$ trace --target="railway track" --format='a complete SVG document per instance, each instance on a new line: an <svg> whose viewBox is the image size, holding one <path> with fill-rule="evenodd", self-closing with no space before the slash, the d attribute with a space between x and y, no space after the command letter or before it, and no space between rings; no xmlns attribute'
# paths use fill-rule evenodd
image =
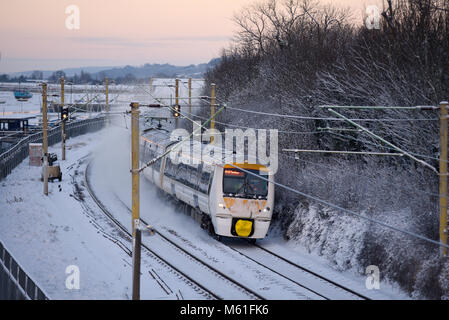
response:
<svg viewBox="0 0 449 320"><path fill-rule="evenodd" d="M327 300L370 300L370 298L346 286L342 285L311 270L287 259L259 245L243 241L239 244L230 244L224 239L221 243L235 252L269 271L274 273L290 282L311 292L322 299ZM181 241L185 243L189 242L173 230L168 229L164 227L170 234L176 237Z"/></svg>
<svg viewBox="0 0 449 320"><path fill-rule="evenodd" d="M368 300L371 299L347 287L341 285L314 272L308 269L286 259L267 249L257 245L246 246L246 249L252 249L255 247L260 249L271 255L267 260L265 256L263 263L249 254L244 252L246 250L240 250L234 246L223 243L228 247L237 252L241 255L254 262L266 269L303 288L315 294L325 300L354 300L359 299ZM184 243L188 243L189 241L183 238L173 230L163 227L169 234L178 238ZM280 266L277 262L278 268L276 269L272 268L274 258L284 262L284 266ZM157 231L160 236L176 245L169 237L158 231ZM128 206L119 199L118 199L129 212L131 212ZM298 270L302 273L296 280L293 275L298 275ZM285 264L289 264L286 268ZM297 270L292 270L292 267ZM183 251L187 252L184 248Z"/></svg>
<svg viewBox="0 0 449 320"><path fill-rule="evenodd" d="M310 292L312 297L320 299L331 300L359 300L357 299L369 300L370 298L319 274L307 268L287 259L272 251L259 245L252 245L238 246L222 243L240 255L251 261L270 272L282 278L293 286L301 287L305 292ZM188 240L184 239L179 235L164 227L168 233L154 229L158 238L173 248L179 253L183 254L198 265L200 265L224 280L230 282L235 286L240 288L239 291L246 292L248 298L253 299L266 299L261 294L250 288L235 280L215 267L199 258L189 250L172 239L173 236L178 237L184 245ZM99 207L124 231L125 227L113 216L97 198L90 185L88 178L89 163L85 171L87 189ZM170 265L172 264L150 248L146 248L160 259ZM218 299L227 299L228 297L214 293L214 289L210 289L210 293ZM178 268L173 266L179 273L183 274L192 281L197 283L201 281L193 279ZM131 212L130 208L116 195L117 199L128 212ZM141 218L141 222L147 225L149 224ZM230 299L236 299L236 296L231 296Z"/></svg>
<svg viewBox="0 0 449 320"><path fill-rule="evenodd" d="M119 226L118 229L116 224L108 216L97 213L97 210L93 210L90 204L85 200L85 196L83 194L83 190L80 186L85 187L89 190L86 186L87 182L85 180L85 169L83 176L84 176L82 181L78 181L80 166L92 155L89 153L67 167L68 171L74 170L73 174L68 174L71 178L74 191L70 196L71 196L78 200L83 208L83 213L88 217L90 221L99 233L122 249L129 257L132 257L132 248L131 250L132 237L128 232ZM158 262L171 273L190 287L198 294L207 299L218 299L218 298L192 281L185 277L156 257L148 251L146 251L147 255L146 256ZM183 299L182 291L174 292L164 281L152 267L148 272L151 277L161 288L168 295L176 296L177 299ZM131 265L128 261L123 260L126 264ZM92 199L96 204L96 199L92 198ZM103 222L107 222L107 228Z"/></svg>
<svg viewBox="0 0 449 320"><path fill-rule="evenodd" d="M156 259L168 266L195 286L209 295L213 299L257 299L264 300L264 298L256 292L244 286L209 264L199 259L177 244L166 237L156 230L154 230L156 234L165 244L166 251L164 256L146 244L142 241L142 247ZM92 162L90 161L87 165L84 174L85 185L91 197L104 214L123 232L132 238L130 231L106 208L93 191L89 178L89 169ZM210 275L214 277L214 281L204 284L203 280L206 274L202 272L196 276L181 270L181 266L173 260L173 255L167 254L174 251L180 253L184 256L183 267L187 270L189 266L193 266L197 269L199 267ZM148 225L147 222L141 219L142 224ZM217 277L220 281L220 285L217 285ZM151 237L153 242L155 237ZM222 292L217 294L217 290Z"/></svg>
<svg viewBox="0 0 449 320"><path fill-rule="evenodd" d="M367 296L320 274L310 269L288 259L260 245L251 243L249 241L245 242L243 246L237 246L226 242L228 241L221 241L221 243L248 259L254 262L262 267L299 286L309 291L326 300L372 300ZM169 234L178 238L185 243L189 242L173 230L163 227ZM129 207L120 200L124 206L129 210ZM263 252L262 256L259 251Z"/></svg>
<svg viewBox="0 0 449 320"><path fill-rule="evenodd" d="M243 246L239 247L234 245L227 245L232 249L265 268L307 289L312 291L327 300L372 300L368 297L317 273L307 268L285 258L276 253L257 244L249 244L249 246Z"/></svg>
<svg viewBox="0 0 449 320"><path fill-rule="evenodd" d="M371 298L352 289L346 286L340 284L311 270L310 269L300 265L285 258L280 255L275 253L270 250L259 245L255 244L254 246L255 246L277 258L284 261L289 264L294 266L299 269L304 271L315 277L320 279L334 286L352 294L364 300L371 300Z"/></svg>

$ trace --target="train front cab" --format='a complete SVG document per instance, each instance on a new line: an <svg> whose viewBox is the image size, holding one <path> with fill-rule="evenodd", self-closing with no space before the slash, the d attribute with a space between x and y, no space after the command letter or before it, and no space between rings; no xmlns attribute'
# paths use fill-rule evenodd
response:
<svg viewBox="0 0 449 320"><path fill-rule="evenodd" d="M236 237L252 239L261 239L266 236L271 220L274 201L274 184L250 174L244 171L252 172L273 182L273 177L265 166L256 164L235 164L231 165L217 166L215 176L217 183L214 183L211 190L210 205L212 221L217 235L229 237ZM244 169L245 171L239 170L238 168Z"/></svg>

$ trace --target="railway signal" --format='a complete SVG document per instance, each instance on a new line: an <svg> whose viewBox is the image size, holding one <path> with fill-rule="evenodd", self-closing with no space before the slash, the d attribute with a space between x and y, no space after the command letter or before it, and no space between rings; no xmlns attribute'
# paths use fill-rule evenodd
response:
<svg viewBox="0 0 449 320"><path fill-rule="evenodd" d="M179 105L175 105L173 108L173 116L174 118L178 118L180 117L181 107Z"/></svg>
<svg viewBox="0 0 449 320"><path fill-rule="evenodd" d="M62 107L61 110L61 119L63 122L67 122L69 117L68 108L69 107Z"/></svg>

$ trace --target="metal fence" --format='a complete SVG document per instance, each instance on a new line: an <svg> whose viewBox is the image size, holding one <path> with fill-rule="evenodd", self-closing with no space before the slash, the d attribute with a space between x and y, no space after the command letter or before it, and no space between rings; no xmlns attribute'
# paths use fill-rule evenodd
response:
<svg viewBox="0 0 449 320"><path fill-rule="evenodd" d="M16 144L8 150L0 155L0 180L6 178L14 168L18 166L29 154L29 143L37 143L42 142L42 131L28 136L22 139ZM95 131L99 130L104 126L106 119L105 117L94 118L70 123L66 125L66 134L67 138L73 137ZM51 145L61 141L61 130L60 126L58 126L48 130L48 145Z"/></svg>
<svg viewBox="0 0 449 320"><path fill-rule="evenodd" d="M6 249L0 241L0 300L25 300L29 299L34 300L45 300L49 299L20 266ZM29 143L36 143L42 141L42 132L25 137L7 151L0 155L0 180L4 179L16 167L29 155ZM66 132L67 138L73 137L91 132L96 131L104 127L105 121L105 117L99 117L70 123L66 125ZM59 126L48 130L48 144L51 145L61 141L61 129Z"/></svg>
<svg viewBox="0 0 449 320"><path fill-rule="evenodd" d="M48 298L46 295L26 273L6 249L0 241L0 300L47 300Z"/></svg>

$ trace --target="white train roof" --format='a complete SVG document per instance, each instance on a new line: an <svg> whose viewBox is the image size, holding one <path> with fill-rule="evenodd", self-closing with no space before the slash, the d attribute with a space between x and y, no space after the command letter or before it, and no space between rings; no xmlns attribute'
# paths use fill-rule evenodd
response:
<svg viewBox="0 0 449 320"><path fill-rule="evenodd" d="M225 164L227 159L234 154L232 152L208 143L201 143L201 152L196 151L196 148L198 148L198 143L192 140L188 141L182 142L178 140L179 142L170 140L170 134L167 130L154 128L152 128L145 131L141 136L143 140L149 142L152 146L151 147L153 150L155 145L160 153L166 151L168 147L175 147L174 145L178 143L182 143L187 145L190 144L190 150L193 150L191 157L197 157L202 161L204 166L213 166L217 164ZM177 155L187 160L189 157L179 152ZM203 160L205 152L209 152L209 157ZM210 161L210 157L214 157L214 162ZM183 146L184 149L187 146ZM178 149L181 150L181 147Z"/></svg>
<svg viewBox="0 0 449 320"><path fill-rule="evenodd" d="M169 132L163 129L150 128L142 133L140 137L143 137L145 141L152 143L160 147L164 150L169 146L177 142L175 141L171 141Z"/></svg>

